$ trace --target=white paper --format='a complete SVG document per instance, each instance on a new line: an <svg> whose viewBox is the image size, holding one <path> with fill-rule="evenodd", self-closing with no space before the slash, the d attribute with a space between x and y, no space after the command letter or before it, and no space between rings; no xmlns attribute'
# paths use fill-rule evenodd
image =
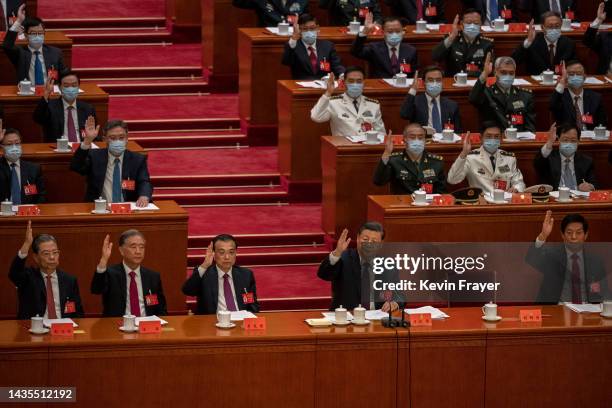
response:
<svg viewBox="0 0 612 408"><path fill-rule="evenodd" d="M532 75L531 78L538 82L542 82L543 80L542 75ZM555 82L559 77L559 75L554 74L553 77ZM547 85L551 85L552 83L551 84L547 84Z"/></svg>
<svg viewBox="0 0 612 408"><path fill-rule="evenodd" d="M249 311L244 310L240 310L238 311L234 311L230 312L230 320L233 321L242 321L246 318L256 318L256 315L255 315Z"/></svg>
<svg viewBox="0 0 612 408"><path fill-rule="evenodd" d="M380 320L383 318L388 317L388 313L381 310L366 310L365 315L365 319L368 320Z"/></svg>
<svg viewBox="0 0 612 408"><path fill-rule="evenodd" d="M58 323L72 323L73 327L78 327L78 326L72 319L68 318L62 318L60 319L43 319L43 325L46 327L50 328L51 324Z"/></svg>
<svg viewBox="0 0 612 408"><path fill-rule="evenodd" d="M600 304L579 304L565 303L565 306L569 308L571 310L577 313L601 313L602 311L602 305Z"/></svg>
<svg viewBox="0 0 612 408"><path fill-rule="evenodd" d="M442 319L447 318L450 316L435 307L429 306L423 306L423 307L412 309L404 309L405 313L410 314L415 314L430 313L432 319Z"/></svg>
<svg viewBox="0 0 612 408"><path fill-rule="evenodd" d="M570 190L571 195L575 197L586 198L587 198L590 196L590 192L586 191L587 192L576 190Z"/></svg>
<svg viewBox="0 0 612 408"><path fill-rule="evenodd" d="M366 136L364 135L355 135L353 136L346 136L347 139L353 143L358 143L362 142L366 140Z"/></svg>
<svg viewBox="0 0 612 408"><path fill-rule="evenodd" d="M276 35L287 36L291 36L293 33L293 27L289 25L289 29L287 34L279 34L278 27L266 27L266 30Z"/></svg>
<svg viewBox="0 0 612 408"><path fill-rule="evenodd" d="M606 140L609 139L610 135L610 131L606 130L606 134L605 138L597 138L594 131L584 130L585 131L581 131L581 138L584 139Z"/></svg>
<svg viewBox="0 0 612 408"><path fill-rule="evenodd" d="M296 82L296 84L302 87L316 89L326 89L327 87L327 82L322 80L317 80L313 81L300 81ZM340 85L338 85L338 81L335 81L335 86L336 88Z"/></svg>
<svg viewBox="0 0 612 408"><path fill-rule="evenodd" d="M604 82L595 77L590 76L592 77L587 77L584 82L585 84L600 85L604 84Z"/></svg>
<svg viewBox="0 0 612 408"><path fill-rule="evenodd" d="M133 211L152 211L159 210L159 207L152 203L150 203L145 207L137 207L135 202L130 202L130 210Z"/></svg>
<svg viewBox="0 0 612 408"><path fill-rule="evenodd" d="M493 197L493 193L489 192L486 192L484 195L486 200L494 201ZM512 193L508 192L504 192L504 200L507 201L511 200L513 195Z"/></svg>
<svg viewBox="0 0 612 408"><path fill-rule="evenodd" d="M515 78L513 82L513 85L516 86L521 86L519 85L527 86L531 86L532 84L532 83L524 79L520 78Z"/></svg>
<svg viewBox="0 0 612 408"><path fill-rule="evenodd" d="M599 26L599 30L607 30L611 28L612 28L612 25L608 24L602 24ZM580 26L579 22L578 25L579 26Z"/></svg>
<svg viewBox="0 0 612 408"><path fill-rule="evenodd" d="M322 314L324 317L326 319L333 322L334 320L335 322L335 312L322 312ZM354 318L351 312L347 312L347 319L348 321L352 321Z"/></svg>
<svg viewBox="0 0 612 408"><path fill-rule="evenodd" d="M58 85L54 85L54 88L53 89L54 93L61 94L60 89ZM79 88L79 94L84 93L84 91L83 90Z"/></svg>
<svg viewBox="0 0 612 408"><path fill-rule="evenodd" d="M489 26L482 26L481 29L484 32L502 32L501 30L495 30L493 27ZM510 25L506 24L504 26L503 32L507 32L509 31L509 26Z"/></svg>
<svg viewBox="0 0 612 408"><path fill-rule="evenodd" d="M612 79L606 76L605 78L606 80L607 81L611 83L612 83Z"/></svg>
<svg viewBox="0 0 612 408"><path fill-rule="evenodd" d="M440 29L440 24L426 24L426 28L429 30L434 31L439 31Z"/></svg>
<svg viewBox="0 0 612 408"><path fill-rule="evenodd" d="M458 142L462 140L460 136L455 133L453 135L453 140L451 141L444 140L442 133L436 133L432 136L432 140L435 142L442 143L454 143Z"/></svg>
<svg viewBox="0 0 612 408"><path fill-rule="evenodd" d="M526 132L517 132L517 139L524 140L536 140L536 134L528 131L524 131Z"/></svg>
<svg viewBox="0 0 612 408"><path fill-rule="evenodd" d="M542 31L542 27L541 24L537 24L535 25L534 26L535 30L538 31Z"/></svg>
<svg viewBox="0 0 612 408"><path fill-rule="evenodd" d="M160 321L161 325L165 325L169 323L155 315L151 315L153 316L137 317L135 319L135 325L138 326L141 321Z"/></svg>
<svg viewBox="0 0 612 408"><path fill-rule="evenodd" d="M392 86L398 88L408 88L412 85L413 81L413 79L411 78L407 78L406 81L405 85L397 85L395 79L393 78L387 78L383 79L383 81Z"/></svg>
<svg viewBox="0 0 612 408"><path fill-rule="evenodd" d="M468 79L465 85L462 85L457 83L453 83L453 86L456 87L471 87L475 86L477 80L475 79Z"/></svg>

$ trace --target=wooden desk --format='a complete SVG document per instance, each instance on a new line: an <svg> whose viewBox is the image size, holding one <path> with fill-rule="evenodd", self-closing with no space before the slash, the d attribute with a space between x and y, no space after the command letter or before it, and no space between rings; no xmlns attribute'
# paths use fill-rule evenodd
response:
<svg viewBox="0 0 612 408"><path fill-rule="evenodd" d="M60 31L46 31L45 36L45 44L49 46L53 46L58 48L62 51L65 65L67 67L72 67L72 40ZM0 85L16 85L16 74L13 66L4 52L0 52ZM18 40L17 45L23 45L27 43L25 40ZM4 37L4 33L0 33L0 41L3 41ZM30 8L30 1L28 1L28 10L35 10L35 8ZM37 15L35 11L30 11L28 15Z"/></svg>
<svg viewBox="0 0 612 408"><path fill-rule="evenodd" d="M4 128L10 127L18 129L23 137L22 143L39 143L43 141L43 135L41 126L34 122L32 118L35 109L39 101L42 96L21 96L17 95L17 88L15 85L0 86L0 104L4 110ZM109 95L96 85L92 83L81 83L80 88L85 92L79 95L78 99L91 104L96 109L97 123L104 125L108 119L108 111Z"/></svg>
<svg viewBox="0 0 612 408"><path fill-rule="evenodd" d="M63 204L40 204L42 215L34 217L0 217L0 240L4 243L0 248L0 269L7 274L11 261L22 244L27 220L31 219L34 233L48 233L56 237L59 247L62 252L60 268L78 277L81 296L85 312L89 315L100 314L102 309L101 296L91 294L89 289L92 275L100 257L101 246L106 234L110 234L111 240L115 243L110 263L118 263L121 259L116 244L120 233L130 228L135 228L143 232L147 240L147 252L144 265L161 273L169 312L180 312L186 310L184 296L181 292L181 286L185 279L187 242L187 229L188 213L173 201L157 201L160 211L136 213L123 215L92 215L93 203ZM15 288L6 275L0 282L0 318L11 318L16 316L17 297Z"/></svg>
<svg viewBox="0 0 612 408"><path fill-rule="evenodd" d="M389 194L389 186L379 187L372 183L373 174L384 149L383 145L370 146L361 144L355 144L342 137L324 136L322 140L321 162L322 166L322 227L329 234L339 234L345 226L354 232L365 221L367 213L367 195ZM612 141L589 141L585 140L580 143L579 150L593 157L600 188L612 188L612 176L607 156L612 148ZM539 180L532 164L536 154L543 142L528 142L502 143L501 148L516 153L519 166L527 186L537 184ZM461 144L450 144L428 143L427 150L444 157L446 175L461 150ZM462 185L448 185L449 192L458 188ZM404 146L396 146L398 152Z"/></svg>
<svg viewBox="0 0 612 408"><path fill-rule="evenodd" d="M606 357L612 352L612 322L595 315L577 315L560 306L542 307L545 317L540 327L521 324L518 320L519 307L499 307L502 322L494 324L482 322L480 308L459 308L443 309L451 318L433 322L432 328L386 329L377 322L365 327L311 329L303 322L304 318L319 316L317 312L265 313L267 330L248 334L240 327L230 330L215 329L215 316L168 316L168 325L160 335L124 334L118 330L118 319L77 319L81 333L65 339L30 335L27 331L28 321L0 321L0 386L76 386L79 404L90 407L147 405L152 406L184 405L234 407L248 402L251 407L285 406L291 400L291 407L431 407L517 406L504 403L510 398L525 406L605 406L610 397L608 387L612 364ZM239 385L226 379L234 377L237 370L248 372ZM519 393L520 387L538 387L537 391ZM147 388L138 387L144 372ZM100 378L105 378L105 387L100 386Z"/></svg>
<svg viewBox="0 0 612 408"><path fill-rule="evenodd" d="M281 174L289 178L290 182L318 182L321 177L321 168L312 164L320 161L318 150L320 135L330 133L329 123L315 123L310 118L310 112L324 91L317 89L300 87L294 80L284 80L277 83L278 132L279 142L279 166ZM366 80L364 94L380 101L383 118L386 128L400 134L408 122L400 117L400 110L407 93L407 89L395 88L380 79ZM461 116L461 122L463 130L479 131L482 122L479 118L479 110L467 100L471 87L454 87L452 79L444 78L443 95L458 103ZM523 77L535 85L529 87L533 92L536 109L537 129L543 131L548 130L552 122L549 107L550 96L555 87L536 85L532 77ZM604 100L612 115L612 85L599 75L598 78L606 84L588 87L603 94Z"/></svg>
<svg viewBox="0 0 612 408"><path fill-rule="evenodd" d="M257 140L261 137L275 136L278 117L276 107L275 83L278 80L291 78L289 68L281 64L282 52L288 37L274 35L262 28L243 28L238 31L239 79L240 117L250 136ZM344 66L355 65L365 66L365 62L350 56L350 48L355 36L344 33L340 27L321 27L319 38L333 41ZM417 48L419 64L422 67L432 64L431 50L443 39L444 34L436 32L425 34L413 34L414 26L407 26L406 40ZM493 33L489 35L495 39L496 56L509 55L525 39L526 33ZM582 43L583 31L577 30L565 35L576 41L577 56L585 63L589 74L596 71L597 55L586 48ZM372 36L370 40L377 41L383 37Z"/></svg>
<svg viewBox="0 0 612 408"><path fill-rule="evenodd" d="M74 203L83 201L85 193L86 178L70 170L70 163L73 153L60 153L54 152L55 145L47 143L32 143L30 144L22 144L23 154L21 159L40 164L47 192L46 197L47 203ZM147 156L147 152L135 142L129 140L127 149ZM100 148L106 148L106 142L95 142Z"/></svg>

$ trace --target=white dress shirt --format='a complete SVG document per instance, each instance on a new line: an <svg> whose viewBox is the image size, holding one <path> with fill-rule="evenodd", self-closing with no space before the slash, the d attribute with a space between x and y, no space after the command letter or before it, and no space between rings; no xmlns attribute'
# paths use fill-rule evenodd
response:
<svg viewBox="0 0 612 408"><path fill-rule="evenodd" d="M79 129L78 118L77 102L76 100L71 104L67 102L62 98L64 121L63 137L68 138L68 108L71 106L73 107L73 120L74 128L76 132L77 142L81 141Z"/></svg>
<svg viewBox="0 0 612 408"><path fill-rule="evenodd" d="M135 273L135 279L138 291L138 298L140 310L140 316L144 317L146 314L145 304L144 300L143 289L140 272L140 265L137 268L133 270ZM130 273L132 270L123 261L123 266L125 270L126 274L126 301L125 314L127 315L134 314L131 312L130 299L130 284L131 280Z"/></svg>
<svg viewBox="0 0 612 408"><path fill-rule="evenodd" d="M217 311L227 311L228 309L226 303L225 295L224 290L224 275L226 274L217 264L216 268L218 273L218 294ZM236 298L236 294L233 282L232 270L228 272L227 271L228 279L230 285L233 298L237 309L240 309Z"/></svg>
<svg viewBox="0 0 612 408"><path fill-rule="evenodd" d="M108 154L108 161L104 184L103 185L103 196L107 201L108 203L112 203L112 189L113 185L114 165L115 159L119 159L120 180L122 180L121 174L124 155L117 157L109 153Z"/></svg>

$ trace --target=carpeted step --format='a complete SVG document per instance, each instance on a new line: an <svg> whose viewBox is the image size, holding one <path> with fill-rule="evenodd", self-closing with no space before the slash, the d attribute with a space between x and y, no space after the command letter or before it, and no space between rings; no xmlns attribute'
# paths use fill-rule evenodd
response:
<svg viewBox="0 0 612 408"><path fill-rule="evenodd" d="M149 132L147 131L130 131L130 138L146 149L172 148L216 147L229 147L244 146L248 143L248 139L246 135L238 130L232 130L220 129L218 130L182 130Z"/></svg>
<svg viewBox="0 0 612 408"><path fill-rule="evenodd" d="M92 82L111 95L175 94L189 94L208 93L210 89L208 81L203 76L191 76L193 77L161 78L146 78L122 79L109 79L87 80L83 82Z"/></svg>
<svg viewBox="0 0 612 408"><path fill-rule="evenodd" d="M56 18L45 18L46 12L41 12L39 8L40 16L44 18L45 25L46 29L55 30L94 29L107 28L122 29L139 28L144 29L157 27L160 29L166 27L166 18L163 16L149 16L121 17L87 17L83 18L76 16L72 17L68 16Z"/></svg>
<svg viewBox="0 0 612 408"><path fill-rule="evenodd" d="M293 233L289 232L281 233L249 234L233 234L240 246L264 246L287 245L320 245L325 244L325 234L321 231L310 233L299 232ZM200 248L208 246L215 235L189 235L188 240L188 248Z"/></svg>
<svg viewBox="0 0 612 408"><path fill-rule="evenodd" d="M280 187L272 185L272 186L255 187L215 188L202 188L180 189L156 188L154 194L154 199L159 200L174 200L180 205L186 206L201 205L235 205L256 204L287 203L289 196L287 190Z"/></svg>
<svg viewBox="0 0 612 408"><path fill-rule="evenodd" d="M261 247L239 247L237 258L236 262L241 265L256 266L273 265L286 265L299 264L318 263L330 253L326 245L322 245L299 246L283 246ZM205 252L205 248L194 248L188 250L188 265L192 267L201 263Z"/></svg>
<svg viewBox="0 0 612 408"><path fill-rule="evenodd" d="M115 19L128 18L148 17L165 18L165 0L115 0L111 2L105 1L77 0L71 0L68 2L61 2L57 0L38 0L37 5L37 9L38 15L46 19L93 18L105 18L111 21Z"/></svg>
<svg viewBox="0 0 612 408"><path fill-rule="evenodd" d="M152 183L156 187L184 187L189 186L194 187L209 186L230 186L277 185L280 183L280 175L277 171L276 173L246 174L227 174L205 175L161 175L151 176ZM150 151L149 155L156 152Z"/></svg>
<svg viewBox="0 0 612 408"><path fill-rule="evenodd" d="M172 40L172 33L164 27L122 28L115 28L102 27L98 28L81 28L63 29L62 32L73 40L73 44L81 45L86 44L90 45L95 44L134 44L163 43L170 43Z"/></svg>

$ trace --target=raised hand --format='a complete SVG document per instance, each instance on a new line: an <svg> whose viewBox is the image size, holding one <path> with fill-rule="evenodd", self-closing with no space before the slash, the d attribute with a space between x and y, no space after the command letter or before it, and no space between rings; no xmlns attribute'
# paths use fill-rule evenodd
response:
<svg viewBox="0 0 612 408"><path fill-rule="evenodd" d="M460 155L461 158L465 159L471 150L471 142L470 131L467 131L467 132L463 140L463 146Z"/></svg>
<svg viewBox="0 0 612 408"><path fill-rule="evenodd" d="M26 5L24 2L19 8L17 13L16 20L20 25L23 24L24 20L26 19L26 12L25 7L26 9Z"/></svg>
<svg viewBox="0 0 612 408"><path fill-rule="evenodd" d="M376 26L373 21L374 19L372 12L368 12L365 18L364 23L364 28L363 32L366 36L371 34L376 30Z"/></svg>
<svg viewBox="0 0 612 408"><path fill-rule="evenodd" d="M549 130L546 144L550 150L551 148L552 150L552 146L556 139L557 135L557 131L556 122L554 122L551 126Z"/></svg>
<svg viewBox="0 0 612 408"><path fill-rule="evenodd" d="M531 45L535 39L536 35L535 25L534 24L534 20L532 19L529 24L528 27L527 42L528 40L529 45Z"/></svg>
<svg viewBox="0 0 612 408"><path fill-rule="evenodd" d="M597 14L597 20L601 23L603 23L606 19L607 15L605 11L605 6L604 2L601 2L598 7Z"/></svg>
<svg viewBox="0 0 612 408"><path fill-rule="evenodd" d="M301 33L298 22L298 19L296 18L293 25L293 32L291 38L296 41L298 41L301 37Z"/></svg>
<svg viewBox="0 0 612 408"><path fill-rule="evenodd" d="M418 80L419 76L419 72L420 71L416 70L413 79L413 81L408 91L413 90L416 92L418 91L418 85L419 81Z"/></svg>
<svg viewBox="0 0 612 408"><path fill-rule="evenodd" d="M452 41L456 39L458 37L459 33L459 15L457 14L454 19L452 26L452 29L450 33L448 38Z"/></svg>
<svg viewBox="0 0 612 408"><path fill-rule="evenodd" d="M107 264L112 252L113 243L111 242L110 241L110 235L107 234L104 240L102 247L102 251L100 260L98 265L98 269L101 270L106 270Z"/></svg>
<svg viewBox="0 0 612 408"><path fill-rule="evenodd" d="M19 251L22 255L27 255L31 246L33 242L33 235L31 225L31 221L28 221L23 245L22 246Z"/></svg>
<svg viewBox="0 0 612 408"><path fill-rule="evenodd" d="M389 311L393 312L399 309L399 306L397 302L393 301L387 301L382 305L381 310L383 312L388 313Z"/></svg>
<svg viewBox="0 0 612 408"><path fill-rule="evenodd" d="M337 243L335 250L333 251L333 255L337 257L340 257L344 251L348 248L352 238L348 238L348 229L345 228L341 234L341 235L338 240Z"/></svg>
<svg viewBox="0 0 612 408"><path fill-rule="evenodd" d="M493 71L493 65L491 52L487 53L480 78L484 80L490 76Z"/></svg>
<svg viewBox="0 0 612 408"><path fill-rule="evenodd" d="M331 97L333 94L336 88L335 85L335 77L333 72L330 72L329 77L327 81L327 86L325 94L329 97Z"/></svg>
<svg viewBox="0 0 612 408"><path fill-rule="evenodd" d="M89 116L86 121L84 130L82 132L82 137L84 145L89 146L98 136L100 128L100 125L95 126L95 119L93 116Z"/></svg>
<svg viewBox="0 0 612 408"><path fill-rule="evenodd" d="M568 85L568 77L566 69L565 61L562 61L561 66L561 75L559 78L558 83L562 84L565 87L569 86Z"/></svg>
<svg viewBox="0 0 612 408"><path fill-rule="evenodd" d="M202 269L206 270L207 268L211 266L214 260L213 242L212 244L212 241L206 249L205 256L203 263L200 265Z"/></svg>
<svg viewBox="0 0 612 408"><path fill-rule="evenodd" d="M48 78L47 82L45 84L44 92L43 96L46 101L48 101L50 96L53 94L54 86L55 82L53 78Z"/></svg>
<svg viewBox="0 0 612 408"><path fill-rule="evenodd" d="M392 135L392 130L391 131L390 129L385 137L385 149L382 157L384 158L388 158L393 152L394 147Z"/></svg>
<svg viewBox="0 0 612 408"><path fill-rule="evenodd" d="M542 229L540 233L537 237L539 241L546 241L546 240L551 233L554 225L554 219L552 216L552 212L553 211L549 210L546 213L545 218L543 222Z"/></svg>

